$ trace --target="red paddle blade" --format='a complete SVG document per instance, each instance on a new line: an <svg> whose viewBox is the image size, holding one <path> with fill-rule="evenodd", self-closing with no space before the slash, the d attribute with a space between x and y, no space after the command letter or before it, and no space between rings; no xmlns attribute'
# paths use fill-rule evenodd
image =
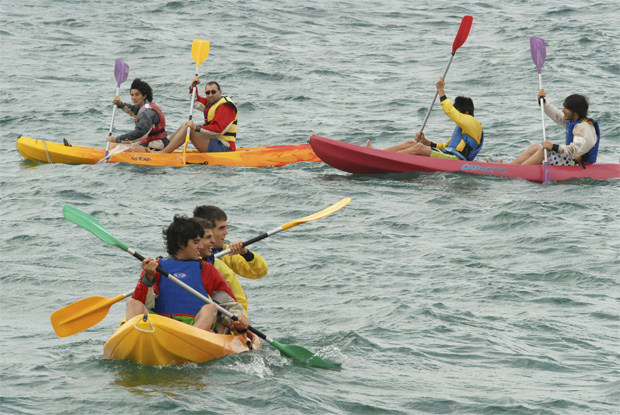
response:
<svg viewBox="0 0 620 415"><path fill-rule="evenodd" d="M531 55L533 60L537 67L539 73L541 73L541 69L546 59L546 48L545 41L541 38L535 37L531 37L530 39Z"/></svg>
<svg viewBox="0 0 620 415"><path fill-rule="evenodd" d="M473 16L466 15L462 19L459 29L453 44L452 51L453 56L457 50L464 44L467 38L471 28L473 20Z"/></svg>
<svg viewBox="0 0 620 415"><path fill-rule="evenodd" d="M117 79L117 87L120 87L120 84L124 82L127 79L129 71L129 66L121 60L117 59L115 62L115 72L114 70L116 81Z"/></svg>

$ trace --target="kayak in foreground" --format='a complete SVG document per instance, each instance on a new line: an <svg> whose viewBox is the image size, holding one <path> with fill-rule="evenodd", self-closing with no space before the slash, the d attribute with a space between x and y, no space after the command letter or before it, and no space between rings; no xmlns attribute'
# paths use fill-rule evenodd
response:
<svg viewBox="0 0 620 415"><path fill-rule="evenodd" d="M320 159L331 166L349 173L368 174L418 172L459 172L488 175L511 178L519 178L534 182L542 183L544 176L544 167L540 165L516 165L505 163L495 163L440 159L392 152L346 143L312 134L310 138L310 145ZM612 163L597 163L586 167L578 166L549 166L550 180L558 182L565 180L579 178L605 179L620 178L620 164Z"/></svg>
<svg viewBox="0 0 620 415"><path fill-rule="evenodd" d="M201 153L195 150L186 152L187 164L196 164L249 167L278 167L297 162L321 162L307 143L298 145L288 145L240 148L233 152L211 153ZM69 146L59 143L34 139L22 136L17 141L17 148L24 159L44 163L95 164L105 156L105 149L73 145ZM123 152L113 155L108 161L109 163L122 162L139 165L158 166L183 166L183 151L176 151L168 154L154 153L135 153Z"/></svg>
<svg viewBox="0 0 620 415"><path fill-rule="evenodd" d="M178 364L190 362L198 363L232 354L245 352L250 350L244 339L243 335L228 335L212 333L189 325L170 318L148 313L146 320L143 315L136 316L123 324L110 338L104 346L104 354L106 358L117 360L126 360L145 365L155 365ZM252 349L263 349L259 338L255 335Z"/></svg>

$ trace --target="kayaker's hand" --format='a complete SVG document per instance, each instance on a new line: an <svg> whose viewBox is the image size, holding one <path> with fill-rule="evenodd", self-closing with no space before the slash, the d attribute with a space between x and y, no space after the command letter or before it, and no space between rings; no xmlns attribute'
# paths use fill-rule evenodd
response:
<svg viewBox="0 0 620 415"><path fill-rule="evenodd" d="M541 98L544 99L546 98L546 94L544 90L545 89L540 89L537 96L537 101L540 103Z"/></svg>
<svg viewBox="0 0 620 415"><path fill-rule="evenodd" d="M155 276L157 271L156 270L158 266L158 261L157 261L152 258L147 258L142 261L142 268L145 272L147 276L150 280L153 280Z"/></svg>
<svg viewBox="0 0 620 415"><path fill-rule="evenodd" d="M541 144L541 145L544 149L551 150L552 150L553 146L553 144L551 142L547 141L543 141Z"/></svg>
<svg viewBox="0 0 620 415"><path fill-rule="evenodd" d="M250 324L250 319L246 316L247 315L241 314L237 316L237 321L234 321L233 324L237 330L246 330Z"/></svg>
<svg viewBox="0 0 620 415"><path fill-rule="evenodd" d="M247 253L249 251L243 246L243 242L244 241L241 240L230 243L229 247L231 251L229 255L234 255L238 254L243 255Z"/></svg>
<svg viewBox="0 0 620 415"><path fill-rule="evenodd" d="M444 91L445 83L445 82L442 77L440 77L436 84L436 86L438 93L439 97L441 97L445 95L445 89Z"/></svg>
<svg viewBox="0 0 620 415"><path fill-rule="evenodd" d="M193 120L189 120L184 123L184 129L187 129L188 127L192 130L195 130L196 128L196 126Z"/></svg>
<svg viewBox="0 0 620 415"><path fill-rule="evenodd" d="M425 137L424 133L422 132L418 132L420 133L416 133L415 137L415 141L428 146L430 143Z"/></svg>
<svg viewBox="0 0 620 415"><path fill-rule="evenodd" d="M119 96L115 96L113 100L113 104L114 104L119 108L120 108L124 105L123 104L121 101Z"/></svg>
<svg viewBox="0 0 620 415"><path fill-rule="evenodd" d="M108 142L112 142L115 143L116 141L116 137L114 136L108 136L107 139Z"/></svg>

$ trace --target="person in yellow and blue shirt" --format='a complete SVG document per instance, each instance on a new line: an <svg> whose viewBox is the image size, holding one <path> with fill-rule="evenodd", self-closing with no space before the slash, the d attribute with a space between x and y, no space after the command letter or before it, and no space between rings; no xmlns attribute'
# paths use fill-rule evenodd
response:
<svg viewBox="0 0 620 415"><path fill-rule="evenodd" d="M384 149L390 151L436 158L473 161L483 145L484 137L482 125L474 116L474 106L473 101L470 97L459 96L455 98L454 104L447 98L444 90L445 82L441 77L436 85L442 108L444 112L456 125L451 138L443 143L432 142L426 138L423 132L415 134L415 141L410 140L398 145ZM369 140L365 146L372 148Z"/></svg>

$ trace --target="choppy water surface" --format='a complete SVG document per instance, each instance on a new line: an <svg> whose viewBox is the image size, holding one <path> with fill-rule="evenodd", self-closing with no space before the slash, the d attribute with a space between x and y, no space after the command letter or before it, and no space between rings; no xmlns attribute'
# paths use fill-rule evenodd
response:
<svg viewBox="0 0 620 415"><path fill-rule="evenodd" d="M219 81L240 107L239 142L245 146L303 143L314 133L362 145L369 137L378 148L404 141L419 127L434 93L434 83L446 66L462 15L475 16L471 34L454 59L447 80L447 94L472 96L487 137L481 157L512 157L530 143L540 141L540 114L535 99L539 79L529 51L529 36L540 36L548 42L542 84L558 107L565 96L578 91L591 97L591 114L600 121L603 132L600 160L618 162L620 138L617 5L612 1L566 3L523 0L504 4L478 2L457 6L450 2L292 2L243 1L215 4L193 1L156 1L145 3L79 1L37 2L0 0L0 40L1 224L0 410L4 413L189 413L480 414L607 414L619 410L619 181L578 180L544 186L523 181L452 174L352 176L318 163L261 169L194 166L174 169L118 165L90 166L36 165L22 161L13 144L19 135L101 147L110 122L115 58L130 64L129 80L140 76L151 84L173 130L188 116L187 85L196 70L190 52L192 38L209 39L211 49L200 76ZM333 204L347 195L354 199L348 207L327 218L304 224L254 245L270 265L270 274L262 280L244 280L253 325L283 343L299 344L343 365L341 370L331 371L295 366L272 348L195 365L154 368L103 359L102 348L124 314L123 303L112 306L107 319L87 331L60 340L49 323L50 313L78 299L98 295L110 298L133 288L139 272L139 262L62 218L61 207L67 203L94 215L115 236L147 256L164 253L160 230L178 213L189 214L197 204L217 204L228 212L232 238L244 240ZM425 131L431 139L448 135L453 127L436 105ZM562 131L547 122L547 137L561 142ZM130 120L117 115L116 132L131 128Z"/></svg>

